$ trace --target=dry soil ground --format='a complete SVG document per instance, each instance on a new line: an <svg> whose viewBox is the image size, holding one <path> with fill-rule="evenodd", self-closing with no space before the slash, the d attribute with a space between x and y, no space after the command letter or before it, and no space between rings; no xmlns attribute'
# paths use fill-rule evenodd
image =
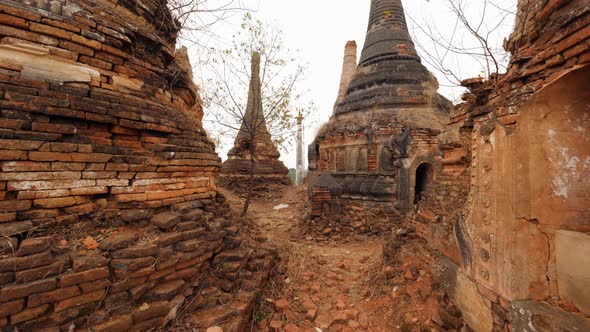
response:
<svg viewBox="0 0 590 332"><path fill-rule="evenodd" d="M303 234L305 227L303 220L307 209L306 188L289 188L281 193L254 201L248 213L267 238L278 246L281 259L277 274L258 299L253 312L251 331L421 331L420 327L429 326L438 302L431 293L431 276L423 270L418 270L409 263L405 264L397 271L410 271L410 266L414 271L414 275L401 272L394 279L383 277L383 240L375 237L370 238L358 237L352 242L320 242ZM229 192L224 192L234 210L239 211L244 200ZM277 210L273 208L281 204L289 204L287 208Z"/></svg>

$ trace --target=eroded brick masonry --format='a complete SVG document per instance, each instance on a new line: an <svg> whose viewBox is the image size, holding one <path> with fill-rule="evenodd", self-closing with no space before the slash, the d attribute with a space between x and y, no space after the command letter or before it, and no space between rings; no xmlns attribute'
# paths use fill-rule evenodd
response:
<svg viewBox="0 0 590 332"><path fill-rule="evenodd" d="M90 327L94 331L145 330L172 322L180 311L210 310L218 298L231 303L225 292L256 289L265 279L273 262L265 245L248 243L233 222L223 197L217 194L214 179L220 167L220 160L201 126L202 109L197 87L192 83L186 50L174 50L178 29L163 0L133 1L24 1L3 1L0 5L0 225L0 251L0 329L28 331L44 328L55 331ZM247 313L252 293L241 293L232 314ZM228 314L224 320L238 329L242 321ZM215 324L196 315L192 326Z"/></svg>

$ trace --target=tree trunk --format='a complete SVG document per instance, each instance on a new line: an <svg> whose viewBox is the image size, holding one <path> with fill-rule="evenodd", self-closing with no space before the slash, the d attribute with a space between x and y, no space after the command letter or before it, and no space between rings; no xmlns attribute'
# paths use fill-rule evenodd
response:
<svg viewBox="0 0 590 332"><path fill-rule="evenodd" d="M254 184L255 162L253 150L253 148L251 148L250 159L251 164L250 167L250 176L247 195L246 200L244 203L243 209L241 213L242 217L246 215L251 201L253 190Z"/></svg>

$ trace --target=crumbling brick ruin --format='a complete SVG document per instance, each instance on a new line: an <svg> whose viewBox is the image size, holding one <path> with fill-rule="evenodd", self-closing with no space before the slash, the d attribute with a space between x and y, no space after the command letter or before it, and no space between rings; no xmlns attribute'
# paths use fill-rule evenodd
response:
<svg viewBox="0 0 590 332"><path fill-rule="evenodd" d="M55 1L24 1L2 1L0 8L0 233L0 329L8 331L58 331L90 329L94 331L146 331L175 321L180 312L194 312L188 319L199 329L224 321L230 330L240 329L249 311L253 295L267 277L276 253L272 247L251 240L234 220L214 184L221 162L200 123L202 112L198 89L192 82L186 50L174 50L178 30L164 0L132 1L101 0ZM232 306L232 311L215 308L220 302Z"/></svg>
<svg viewBox="0 0 590 332"><path fill-rule="evenodd" d="M513 54L508 72L484 82L473 80L465 82L471 91L464 96L465 103L456 106L451 113L451 120L439 138L443 152L443 168L425 194L416 211L410 218L414 227L429 246L441 253L439 263L442 276L466 321L477 331L529 331L590 330L590 303L588 257L590 250L590 194L590 141L589 92L583 87L590 83L590 8L587 1L540 1L532 2L521 0L515 31L505 46Z"/></svg>
<svg viewBox="0 0 590 332"><path fill-rule="evenodd" d="M358 69L363 75L365 86L353 79L348 87L348 94L358 96L337 104L335 115L310 149L310 169L316 173L316 179L309 182L313 216L334 212L334 202L380 196L404 213L402 233L415 232L422 239L423 249L407 252L396 233L389 254L414 255L417 261L427 262L436 272L451 301L462 311L462 318L474 331L590 331L590 285L588 280L590 249L590 96L587 87L590 82L590 7L587 0L571 0L519 1L515 31L504 46L512 54L508 73L489 78L465 80L464 85L470 90L463 97L464 102L450 110L448 121L441 126L409 127L413 143L418 135L426 142L421 149L409 143L407 153L391 156L381 151L398 146L379 142L399 142L402 122L390 115L393 131L383 131L383 138L375 138L380 131L379 122L372 118L367 122L376 125L355 129L342 114L364 103L379 105L388 103L389 99L374 92L363 99L371 74L385 78L401 72L384 66L373 69L367 65L367 45L379 45L371 35L384 11L393 14L383 21L397 28L388 32L388 38L403 38L402 48L387 56L385 61L399 57L417 64L403 24L400 1L373 1L368 40ZM379 185L372 178L391 179L388 185ZM409 102L403 102L396 112L412 108ZM334 222L340 226L350 221L341 219ZM372 89L383 89L388 84L374 85ZM379 64L382 59L376 58L368 62Z"/></svg>
<svg viewBox="0 0 590 332"><path fill-rule="evenodd" d="M287 167L279 160L280 154L268 130L262 107L262 99L260 75L260 55L255 51L252 56L251 72L247 103L245 113L241 120L241 125L234 142L234 146L228 153L228 159L223 163L218 181L220 185L241 193L246 193L250 182L249 178L253 174L255 183L254 187L255 191L269 191L274 184L280 186L289 184ZM254 172L251 171L254 163Z"/></svg>
<svg viewBox="0 0 590 332"><path fill-rule="evenodd" d="M398 218L414 205L414 198L421 194L413 189L423 179L414 177L417 169L424 170L425 178L441 167L436 138L448 120L448 113L451 103L437 93L438 84L435 78L422 64L409 34L401 1L392 1L372 1L367 35L358 67L352 53L356 53L356 44L349 42L346 47L340 90L332 118L320 131L309 148L310 173L309 178L313 217L340 215L351 207L367 207Z"/></svg>

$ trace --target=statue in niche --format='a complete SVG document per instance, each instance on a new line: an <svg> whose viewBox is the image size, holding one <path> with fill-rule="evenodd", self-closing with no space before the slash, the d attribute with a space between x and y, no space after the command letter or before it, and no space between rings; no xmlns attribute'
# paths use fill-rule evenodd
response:
<svg viewBox="0 0 590 332"><path fill-rule="evenodd" d="M393 171L397 168L399 168L403 165L401 159L408 157L408 150L412 140L411 129L407 128L399 134L395 134L390 137L387 145L383 148L381 158L382 162L382 166L384 170Z"/></svg>

